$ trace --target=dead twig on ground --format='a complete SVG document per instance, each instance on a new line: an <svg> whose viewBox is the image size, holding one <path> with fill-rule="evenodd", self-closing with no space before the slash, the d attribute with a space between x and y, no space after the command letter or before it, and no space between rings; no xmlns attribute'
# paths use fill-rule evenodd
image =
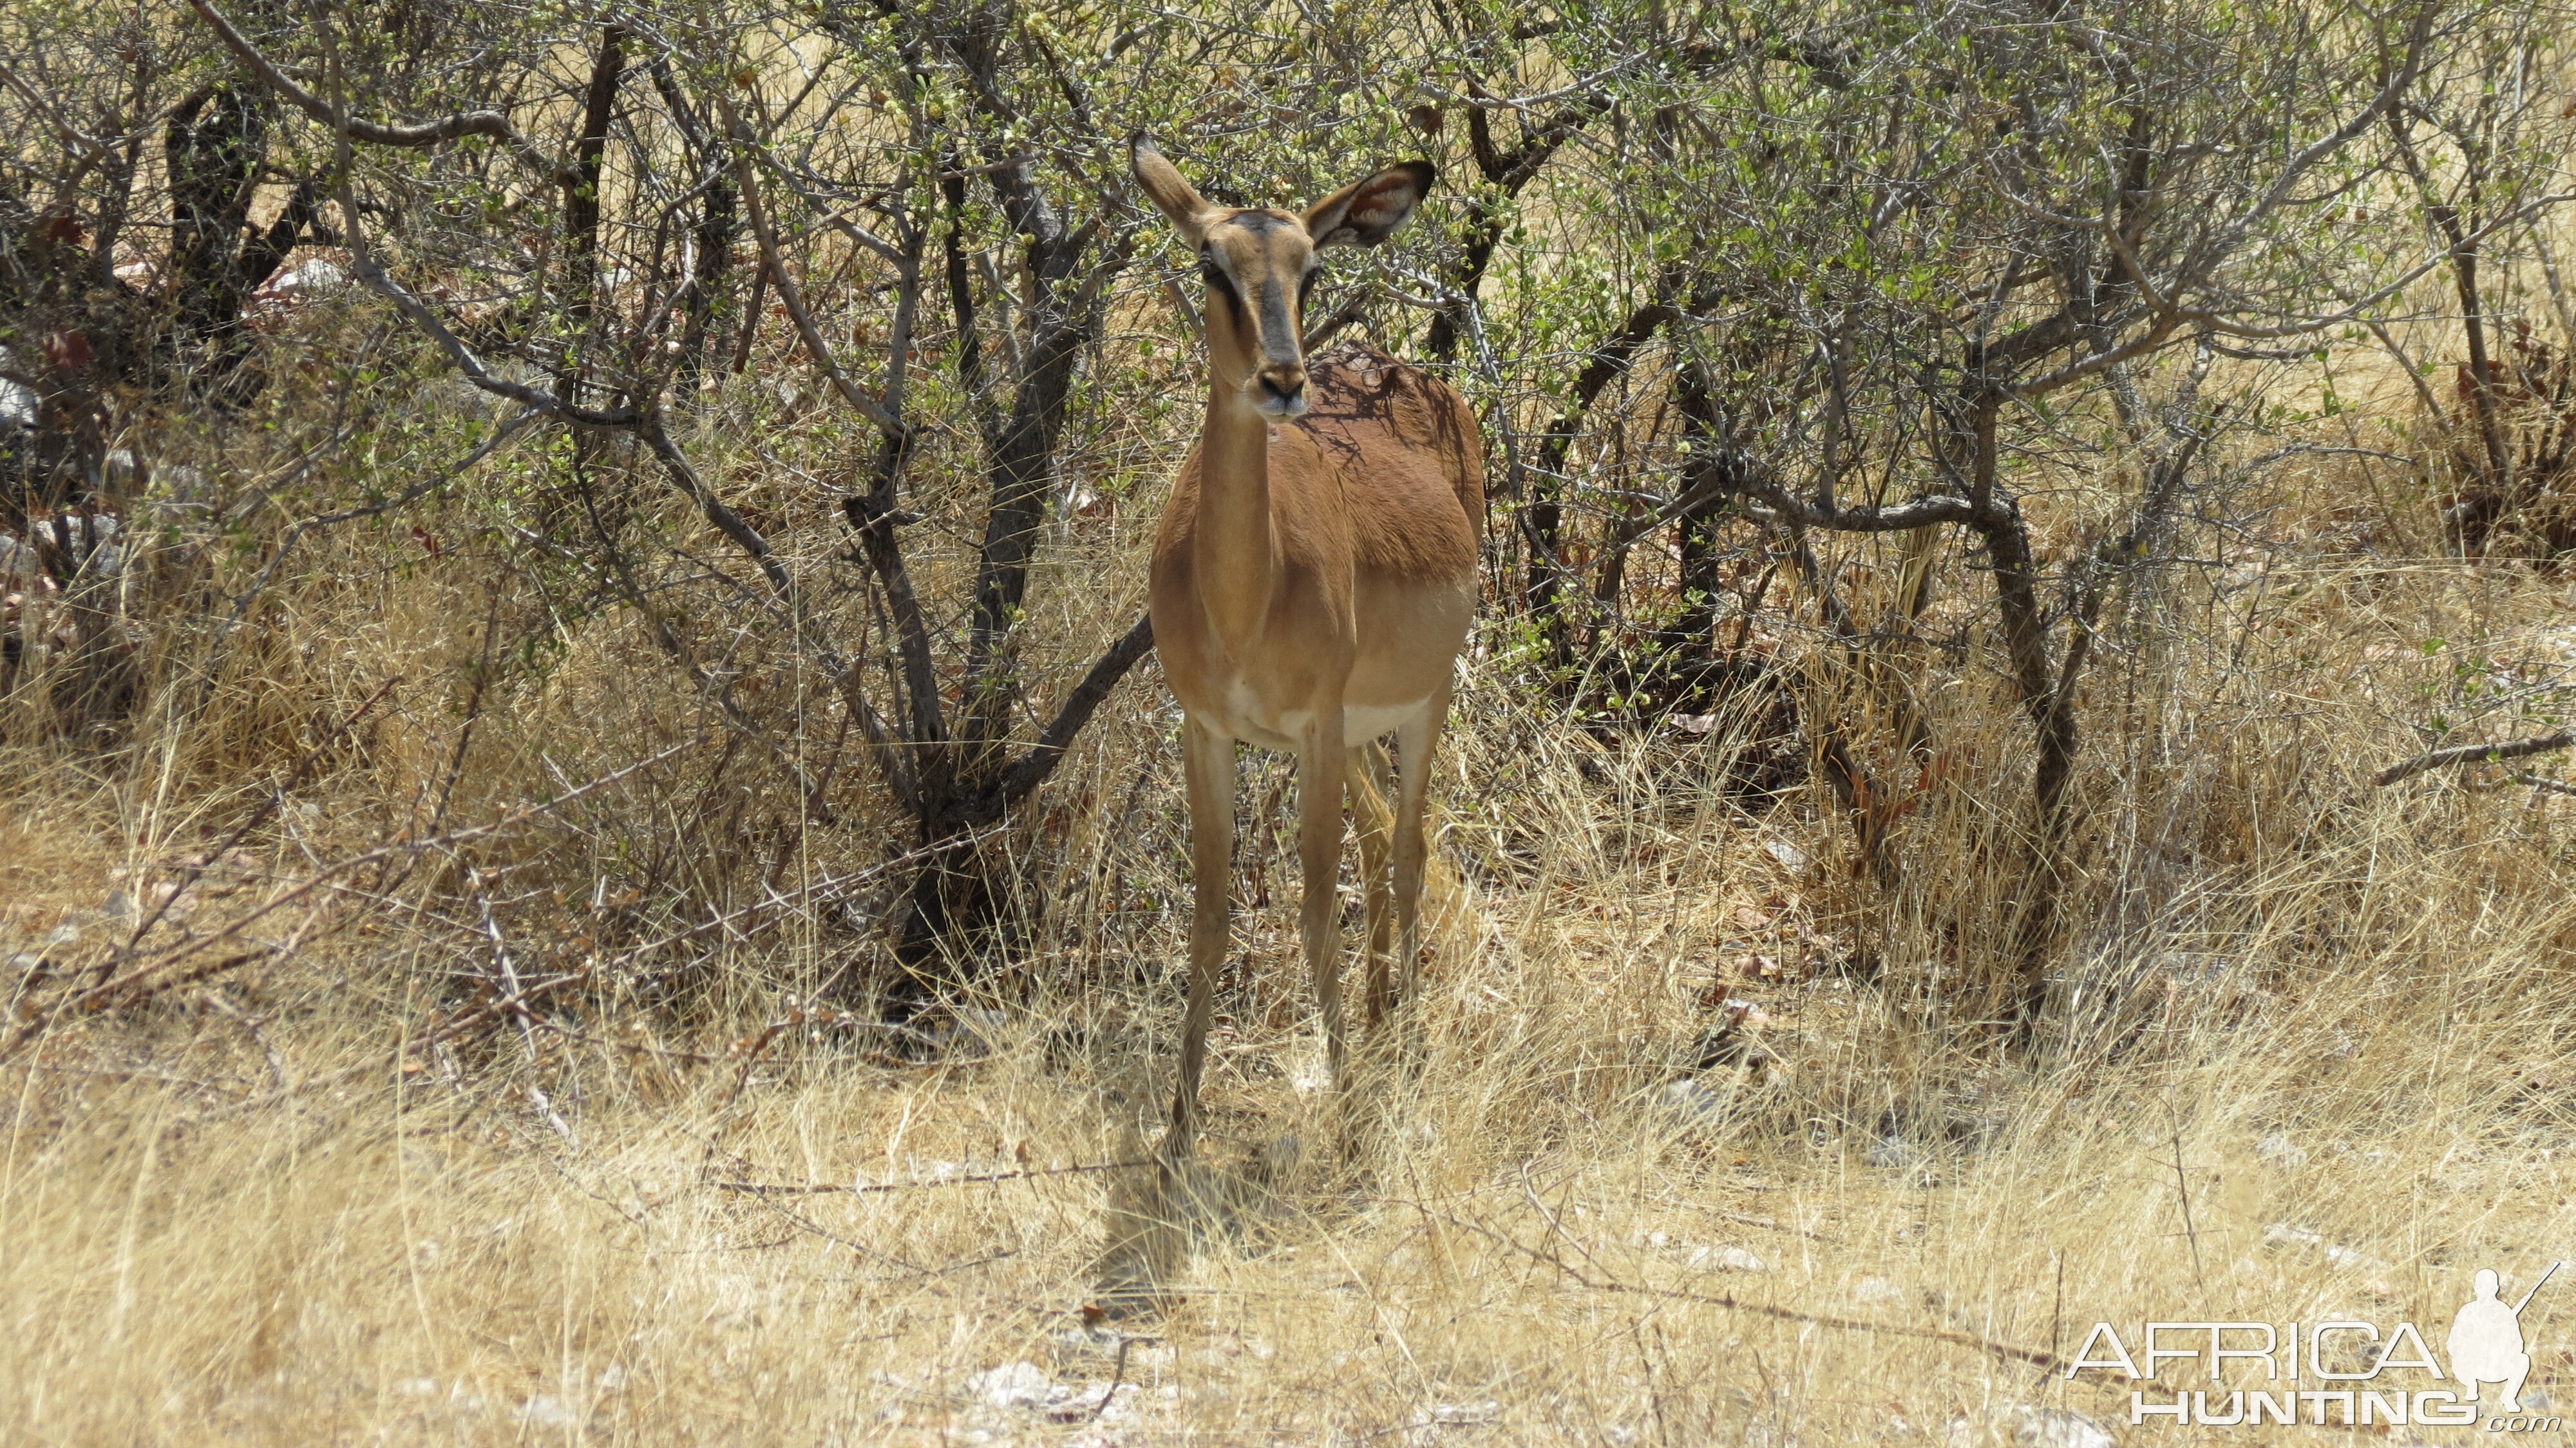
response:
<svg viewBox="0 0 2576 1448"><path fill-rule="evenodd" d="M964 1185L1099 1172L1156 1165L1153 1158L1137 1158L1110 1162L862 1185L808 1184L777 1184L722 1180L713 1184L721 1190L766 1196L777 1195L863 1194L915 1189Z"/></svg>
<svg viewBox="0 0 2576 1448"><path fill-rule="evenodd" d="M1467 1231L1556 1270L1580 1287L1597 1292L1716 1306L1764 1317L1844 1331L1941 1343L1975 1350L1993 1357L2054 1370L2062 1367L2065 1361L2055 1354L2004 1343L1961 1331L1823 1315L1747 1300L1732 1294L1695 1292L1628 1283L1606 1275L1586 1252L1595 1269L1591 1273L1565 1260L1561 1253L1540 1250L1484 1224L1435 1210L1422 1203L1406 1201L1402 1203L1463 1231Z"/></svg>

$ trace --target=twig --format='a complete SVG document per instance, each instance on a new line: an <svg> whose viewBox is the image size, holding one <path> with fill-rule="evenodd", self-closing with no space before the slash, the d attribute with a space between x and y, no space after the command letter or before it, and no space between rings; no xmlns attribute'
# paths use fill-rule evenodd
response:
<svg viewBox="0 0 2576 1448"><path fill-rule="evenodd" d="M760 196L752 152L756 140L728 99L719 93L713 97L733 151L737 189L764 265L813 361L849 405L885 433L905 434L905 424L877 399L868 395L841 369L805 305L801 291L782 261L772 226Z"/></svg>
<svg viewBox="0 0 2576 1448"><path fill-rule="evenodd" d="M531 1078L526 1086L529 1100L539 1117L577 1153L579 1146L577 1136L533 1077L542 1060L535 1037L536 1019L523 1002L512 1009L520 1029ZM480 910L482 930L490 941L497 978L514 999L525 997L513 956L477 870L468 867L464 873L469 890Z"/></svg>
<svg viewBox="0 0 2576 1448"><path fill-rule="evenodd" d="M847 1248L860 1255L890 1262L917 1276L935 1275L936 1269L927 1269L896 1255L871 1248L841 1236L803 1216L775 1203L763 1199L760 1204L792 1224L833 1244Z"/></svg>
<svg viewBox="0 0 2576 1448"><path fill-rule="evenodd" d="M2054 1269L2055 1289L2052 1311L2049 1351L2055 1355L2060 1349L2064 1299L2064 1256L2052 1250L2051 1256ZM2043 1368L2035 1384L2044 1384L2048 1375L2048 1369Z"/></svg>
<svg viewBox="0 0 2576 1448"><path fill-rule="evenodd" d="M865 1194L891 1191L985 1183L1106 1171L1157 1165L1152 1157L1101 1163L865 1185L803 1184L772 1184L725 1180L714 1183L717 1189L764 1196L777 1195Z"/></svg>
<svg viewBox="0 0 2576 1448"><path fill-rule="evenodd" d="M1829 1234L1780 1223L1776 1219L1720 1210L1712 1213L1725 1220L1739 1224L1783 1233L1822 1243L1839 1243L1841 1239Z"/></svg>
<svg viewBox="0 0 2576 1448"><path fill-rule="evenodd" d="M1112 1377L1101 1399L1086 1416L1085 1421L1096 1421L1113 1399L1118 1388L1123 1385L1125 1371L1131 1349L1137 1339L1130 1336L1121 1336Z"/></svg>
<svg viewBox="0 0 2576 1448"><path fill-rule="evenodd" d="M1998 1358L2053 1369L2063 1366L2063 1359L2054 1354L1994 1341L1961 1331L1821 1315L1745 1300L1730 1294L1701 1293L1649 1287L1586 1274L1554 1254L1542 1252L1489 1227L1413 1203L1407 1203L1460 1229L1478 1234L1545 1265L1550 1265L1582 1287L1595 1291L1709 1305L1770 1318L1847 1331L1943 1343L1978 1350Z"/></svg>
<svg viewBox="0 0 2576 1448"><path fill-rule="evenodd" d="M2184 1169L2181 1140L2177 1129L2171 1139L2174 1154L2173 1163L2176 1174L2180 1209L2195 1267L2195 1276L2206 1293L2205 1277L2189 1200L2187 1181Z"/></svg>
<svg viewBox="0 0 2576 1448"><path fill-rule="evenodd" d="M2385 787L2439 767L2472 762L2492 762L2523 757L2567 748L2576 744L2576 730L2560 730L2549 734L2520 740L2457 746L2434 750L2394 764L2380 771L2374 780L2376 786Z"/></svg>

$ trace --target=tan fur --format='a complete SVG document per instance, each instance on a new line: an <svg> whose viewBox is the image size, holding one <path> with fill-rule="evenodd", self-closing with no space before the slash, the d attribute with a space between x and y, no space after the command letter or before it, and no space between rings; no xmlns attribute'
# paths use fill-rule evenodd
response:
<svg viewBox="0 0 2576 1448"><path fill-rule="evenodd" d="M1363 751L1381 733L1397 735L1402 765L1390 842L1362 850L1370 920L1369 1019L1389 1024L1414 995L1423 871L1425 782L1476 596L1484 473L1474 415L1450 386L1371 349L1349 346L1309 359L1302 348L1299 289L1319 245L1374 245L1407 216L1433 177L1425 162L1389 168L1319 202L1305 214L1209 206L1149 144L1137 145L1136 178L1214 273L1207 304L1210 392L1200 438L1182 467L1154 549L1150 593L1156 640L1170 686L1184 709L1196 895L1189 1004L1167 1164L1191 1154L1213 982L1227 950L1235 740L1296 752L1300 785L1301 926L1337 1090L1347 1074L1335 881L1341 856L1344 781L1364 790L1373 770ZM1395 978L1383 954L1394 912Z"/></svg>

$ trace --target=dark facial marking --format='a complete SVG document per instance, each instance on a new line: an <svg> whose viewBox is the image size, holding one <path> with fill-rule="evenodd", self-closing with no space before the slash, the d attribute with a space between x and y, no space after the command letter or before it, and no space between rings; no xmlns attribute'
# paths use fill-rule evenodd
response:
<svg viewBox="0 0 2576 1448"><path fill-rule="evenodd" d="M1261 286L1263 349L1268 360L1278 363L1291 363L1297 361L1297 342L1296 331L1288 313L1283 290L1276 278L1264 279Z"/></svg>
<svg viewBox="0 0 2576 1448"><path fill-rule="evenodd" d="M1242 301L1231 276L1217 259L1213 247L1202 251L1201 275L1211 294L1223 297L1238 323L1243 319L1244 311Z"/></svg>
<svg viewBox="0 0 2576 1448"><path fill-rule="evenodd" d="M1239 329L1248 323L1248 317L1243 300L1230 278L1217 274L1211 281L1210 289L1212 294L1222 299Z"/></svg>

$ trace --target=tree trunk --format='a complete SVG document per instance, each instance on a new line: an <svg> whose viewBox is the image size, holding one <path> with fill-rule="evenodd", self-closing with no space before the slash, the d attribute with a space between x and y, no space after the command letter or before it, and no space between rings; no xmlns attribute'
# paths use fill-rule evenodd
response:
<svg viewBox="0 0 2576 1448"><path fill-rule="evenodd" d="M581 402L581 379L592 364L591 351L602 342L596 323L602 312L597 294L600 196L606 146L623 68L624 26L603 26L586 94L582 130L575 144L570 172L564 187L565 282L568 364L558 382L556 395L573 404Z"/></svg>

